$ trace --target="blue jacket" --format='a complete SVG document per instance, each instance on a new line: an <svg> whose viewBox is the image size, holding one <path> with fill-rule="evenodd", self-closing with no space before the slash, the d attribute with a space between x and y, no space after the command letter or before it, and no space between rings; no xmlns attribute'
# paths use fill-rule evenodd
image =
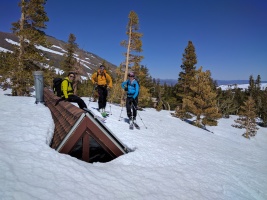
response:
<svg viewBox="0 0 267 200"><path fill-rule="evenodd" d="M138 82L134 79L131 84L130 80L124 81L121 85L121 86L124 90L127 86L128 87L127 96L128 97L133 97L135 100L139 93L139 86Z"/></svg>

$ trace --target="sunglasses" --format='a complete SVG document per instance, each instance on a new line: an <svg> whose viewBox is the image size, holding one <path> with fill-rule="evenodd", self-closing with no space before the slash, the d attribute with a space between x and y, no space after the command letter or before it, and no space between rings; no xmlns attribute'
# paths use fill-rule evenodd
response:
<svg viewBox="0 0 267 200"><path fill-rule="evenodd" d="M71 76L73 75L69 76L70 78L74 78L76 76Z"/></svg>
<svg viewBox="0 0 267 200"><path fill-rule="evenodd" d="M135 77L133 75L129 75L128 77Z"/></svg>

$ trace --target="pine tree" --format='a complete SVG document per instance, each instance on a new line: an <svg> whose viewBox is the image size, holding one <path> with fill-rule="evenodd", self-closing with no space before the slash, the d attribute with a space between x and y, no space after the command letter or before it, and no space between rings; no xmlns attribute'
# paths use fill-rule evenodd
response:
<svg viewBox="0 0 267 200"><path fill-rule="evenodd" d="M150 105L151 103L151 95L149 92L149 88L151 88L152 87L151 76L150 77L148 68L142 65L141 66L141 67L137 69L135 69L135 78L138 82L140 87L138 88L140 89L138 97L138 105L142 107L146 107Z"/></svg>
<svg viewBox="0 0 267 200"><path fill-rule="evenodd" d="M176 88L177 86L177 89L176 94L178 98L179 108L179 113L176 113L177 116L183 119L183 118L190 117L187 114L188 109L184 103L181 102L183 102L183 98L191 96L193 96L192 89L191 91L190 86L194 78L195 74L195 66L197 62L197 57L195 52L195 48L192 42L193 41L189 41L182 58L183 64L181 67L182 71L179 74L178 82Z"/></svg>
<svg viewBox="0 0 267 200"><path fill-rule="evenodd" d="M128 15L129 20L127 25L127 29L126 33L128 36L128 41L125 40L121 42L121 45L126 48L127 48L127 52L125 54L126 59L125 66L124 81L126 81L129 68L133 68L134 71L138 71L140 67L141 62L144 57L139 54L143 51L142 48L142 43L141 38L143 34L138 32L139 28L139 20L138 16L134 11L130 11L129 16Z"/></svg>
<svg viewBox="0 0 267 200"><path fill-rule="evenodd" d="M258 128L256 127L257 125L255 120L256 116L255 102L251 96L250 96L247 101L245 101L243 106L241 106L241 109L239 114L239 118L236 120L234 121L238 124L232 126L237 128L246 129L246 131L242 136L249 139L251 137L255 136L257 132Z"/></svg>
<svg viewBox="0 0 267 200"><path fill-rule="evenodd" d="M260 75L258 75L256 80L255 81L255 91L253 95L253 100L254 98L256 111L257 116L260 116L260 113L264 103L263 102L265 101L262 101L261 96L262 91L261 90L261 79Z"/></svg>
<svg viewBox="0 0 267 200"><path fill-rule="evenodd" d="M19 46L15 46L14 57L13 63L9 66L11 70L10 76L12 83L12 94L21 96L22 95L29 95L29 87L33 85L33 77L32 72L36 70L41 70L41 63L46 63L46 59L40 49L35 48L40 45L47 46L46 39L45 35L43 30L46 28L45 22L49 20L44 9L44 5L46 4L46 0L22 0L19 4L21 8L21 16L20 21L12 24L13 25L12 29L15 34L19 37Z"/></svg>
<svg viewBox="0 0 267 200"><path fill-rule="evenodd" d="M240 105L237 105L234 100L235 96L235 93L230 89L229 89L225 91L221 91L221 89L219 89L218 91L217 89L218 99L217 97L218 107L219 109L221 114L226 118L229 118L230 115L233 114L237 113L238 109L239 109Z"/></svg>
<svg viewBox="0 0 267 200"><path fill-rule="evenodd" d="M75 35L71 33L69 36L68 41L68 42L66 45L66 51L68 51L64 54L64 58L61 64L61 70L62 68L64 72L64 76L68 76L67 75L70 71L75 72L75 79L73 83L74 93L76 95L77 95L77 91L78 83L82 82L80 76L82 72L82 68L80 63L79 63L75 57L75 53L78 48L78 44L76 43L76 39Z"/></svg>
<svg viewBox="0 0 267 200"><path fill-rule="evenodd" d="M255 91L255 83L254 79L252 75L250 75L249 80L248 92L252 97Z"/></svg>
<svg viewBox="0 0 267 200"><path fill-rule="evenodd" d="M81 76L83 75L81 74L85 74L85 71L80 61L81 61L81 57L79 54L79 61L76 61L74 64L74 71L76 75L75 74L75 79L73 84L74 94L80 96L85 96L83 95L87 94L88 90L87 89L83 87L79 87L79 85L81 85L83 81ZM78 91L78 86L79 88L79 90L82 89L86 91Z"/></svg>
<svg viewBox="0 0 267 200"><path fill-rule="evenodd" d="M264 99L262 102L261 93L262 93L261 88L261 79L260 75L258 75L256 80L254 81L252 74L249 78L248 95L252 97L255 102L255 107L257 116L261 117L261 113L264 105Z"/></svg>
<svg viewBox="0 0 267 200"><path fill-rule="evenodd" d="M195 48L192 42L193 41L189 41L187 46L183 55L182 62L183 60L183 65L181 65L182 70L179 74L178 83L178 96L183 97L189 95L190 91L190 85L195 74L195 66L197 62L197 57L195 52Z"/></svg>
<svg viewBox="0 0 267 200"><path fill-rule="evenodd" d="M242 91L242 89L237 87L237 84L234 89L232 89L233 94L234 92L234 100L233 98L234 105L237 109L235 113L232 114L237 115L243 103L247 97L244 91Z"/></svg>
<svg viewBox="0 0 267 200"><path fill-rule="evenodd" d="M216 91L213 89L210 77L210 71L203 72L201 66L195 73L194 79L192 81L190 85L190 88L194 94L194 96L190 96L190 95L184 97L183 100L183 104L187 107L189 112L194 114L196 117L196 121L195 125L201 127L203 123L203 125L217 125L217 119L221 116L218 110L216 98L217 96Z"/></svg>
<svg viewBox="0 0 267 200"><path fill-rule="evenodd" d="M0 82L2 86L2 87L5 91L10 85L10 81L8 81L10 77L10 74L12 74L12 68L9 67L12 65L14 58L14 56L9 52L0 52Z"/></svg>
<svg viewBox="0 0 267 200"><path fill-rule="evenodd" d="M262 105L259 113L259 117L260 117L262 121L262 125L263 127L267 127L267 103L262 103ZM261 102L266 102L267 96L267 88L265 88L265 90L261 92Z"/></svg>
<svg viewBox="0 0 267 200"><path fill-rule="evenodd" d="M75 57L74 56L76 49L77 51L78 45L76 42L76 38L75 35L71 33L69 36L68 41L68 43L66 45L66 51L68 51L64 54L64 58L62 64L61 62L61 67L64 71L66 76L67 73L68 75L68 72L73 71L75 71L74 65L75 65L77 61Z"/></svg>
<svg viewBox="0 0 267 200"><path fill-rule="evenodd" d="M125 99L124 96L124 90L121 89L121 84L123 81L123 79L124 73L122 69L123 67L121 64L118 68L117 66L115 73L116 73L116 77L113 80L113 86L111 92L112 93L108 95L108 101L116 103L120 103L122 104Z"/></svg>

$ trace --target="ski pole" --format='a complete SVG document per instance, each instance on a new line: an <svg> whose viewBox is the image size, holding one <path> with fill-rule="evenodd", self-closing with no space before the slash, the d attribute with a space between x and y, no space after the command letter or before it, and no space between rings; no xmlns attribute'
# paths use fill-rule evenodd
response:
<svg viewBox="0 0 267 200"><path fill-rule="evenodd" d="M139 112L137 112L137 108L135 107L133 103L132 102L132 107L136 110L137 114L141 120L146 129L147 129L146 125L144 124L143 120L139 114ZM133 99L135 102L135 103L137 102Z"/></svg>
<svg viewBox="0 0 267 200"><path fill-rule="evenodd" d="M112 115L111 106L111 102L110 104L111 98L110 100L109 98L109 103L110 111L110 115ZM107 96L110 98L113 96L108 94L111 92L110 91L110 87L108 90Z"/></svg>
<svg viewBox="0 0 267 200"><path fill-rule="evenodd" d="M124 103L122 103L121 106L122 107L121 112L119 117L119 121L120 121L123 109L124 105ZM125 97L123 97L125 103L126 100Z"/></svg>
<svg viewBox="0 0 267 200"><path fill-rule="evenodd" d="M123 111L123 105L120 107L122 107L121 112L119 118L119 122L121 120L121 116Z"/></svg>

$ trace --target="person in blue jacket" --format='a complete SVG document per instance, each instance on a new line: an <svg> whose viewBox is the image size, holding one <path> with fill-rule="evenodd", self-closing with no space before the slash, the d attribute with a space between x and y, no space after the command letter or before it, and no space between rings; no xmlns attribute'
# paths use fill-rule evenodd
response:
<svg viewBox="0 0 267 200"><path fill-rule="evenodd" d="M133 72L129 72L131 73L128 73L128 80L122 82L121 86L126 92L127 90L126 107L127 115L129 118L129 120L136 120L137 110L138 99L139 89L139 85L137 81L136 79L135 81L135 75Z"/></svg>

